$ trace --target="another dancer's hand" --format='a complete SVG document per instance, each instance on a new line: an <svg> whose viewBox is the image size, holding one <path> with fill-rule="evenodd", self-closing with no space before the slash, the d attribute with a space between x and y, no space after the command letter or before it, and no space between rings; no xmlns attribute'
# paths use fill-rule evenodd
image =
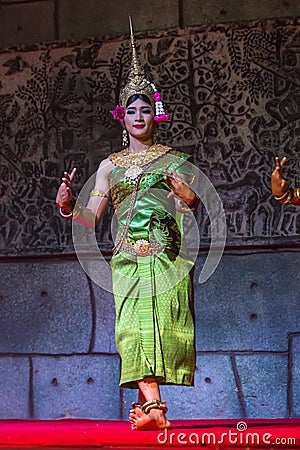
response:
<svg viewBox="0 0 300 450"><path fill-rule="evenodd" d="M289 186L283 175L284 171L284 166L286 162L286 157L285 157L281 160L277 157L275 157L275 163L276 165L271 178L271 183L273 195L276 197L281 197L287 190Z"/></svg>
<svg viewBox="0 0 300 450"><path fill-rule="evenodd" d="M171 190L167 197L168 198L174 197L178 198L182 201L189 206L195 202L196 196L192 189L188 185L184 179L184 175L176 173L175 169L172 169L172 174L166 171L165 172L165 180Z"/></svg>
<svg viewBox="0 0 300 450"><path fill-rule="evenodd" d="M64 177L62 178L62 182L58 190L56 201L57 205L65 211L72 210L72 208L70 208L70 202L72 198L71 183L75 176L76 172L76 168L73 168L72 172L69 174L68 172L64 172Z"/></svg>

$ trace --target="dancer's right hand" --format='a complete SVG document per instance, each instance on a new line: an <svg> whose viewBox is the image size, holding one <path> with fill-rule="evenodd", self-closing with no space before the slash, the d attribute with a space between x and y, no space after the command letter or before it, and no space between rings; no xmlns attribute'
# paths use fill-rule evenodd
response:
<svg viewBox="0 0 300 450"><path fill-rule="evenodd" d="M56 200L57 205L61 208L67 211L69 209L73 209L69 207L69 204L72 198L71 183L75 176L77 168L73 168L71 173L69 174L68 172L64 172L64 177L62 178L62 182L58 190Z"/></svg>

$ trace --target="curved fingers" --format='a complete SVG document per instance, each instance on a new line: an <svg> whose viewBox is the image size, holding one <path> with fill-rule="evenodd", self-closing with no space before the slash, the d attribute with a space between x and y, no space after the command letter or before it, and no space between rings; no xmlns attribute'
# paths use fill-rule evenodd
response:
<svg viewBox="0 0 300 450"><path fill-rule="evenodd" d="M77 169L75 168L73 168L71 173L69 177L70 177L70 181L72 181L74 178L77 171Z"/></svg>
<svg viewBox="0 0 300 450"><path fill-rule="evenodd" d="M64 177L62 179L63 183L65 183L69 188L70 186L70 184L74 178L77 170L76 168L73 168L70 174L69 173L65 171L64 173Z"/></svg>

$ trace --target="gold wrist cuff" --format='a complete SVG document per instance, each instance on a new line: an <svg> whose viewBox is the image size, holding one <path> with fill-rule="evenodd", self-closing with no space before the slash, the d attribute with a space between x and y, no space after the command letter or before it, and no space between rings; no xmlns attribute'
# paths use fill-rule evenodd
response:
<svg viewBox="0 0 300 450"><path fill-rule="evenodd" d="M297 199L298 201L300 198L300 188L294 188L293 193L293 198Z"/></svg>
<svg viewBox="0 0 300 450"><path fill-rule="evenodd" d="M274 198L278 201L283 204L287 204L287 203L291 202L291 201L294 196L294 188L290 187L289 187L283 195L279 197L274 196Z"/></svg>
<svg viewBox="0 0 300 450"><path fill-rule="evenodd" d="M79 217L79 216L83 211L83 206L78 204L76 204L74 209L73 212L73 220Z"/></svg>
<svg viewBox="0 0 300 450"><path fill-rule="evenodd" d="M274 198L279 201L283 200L288 194L290 189L289 187L282 195L278 197L274 195Z"/></svg>
<svg viewBox="0 0 300 450"><path fill-rule="evenodd" d="M69 213L68 213L65 211L60 207L59 210L60 215L64 218L67 219L71 219L73 216L73 211L72 211Z"/></svg>
<svg viewBox="0 0 300 450"><path fill-rule="evenodd" d="M195 200L192 204L191 206L186 205L182 200L179 200L179 205L180 209L179 212L183 213L191 211L192 212L196 210L198 206L199 202L199 198L196 196Z"/></svg>

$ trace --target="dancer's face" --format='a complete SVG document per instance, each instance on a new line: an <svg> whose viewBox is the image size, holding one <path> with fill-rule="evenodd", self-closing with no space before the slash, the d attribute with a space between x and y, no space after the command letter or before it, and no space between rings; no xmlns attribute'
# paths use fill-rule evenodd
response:
<svg viewBox="0 0 300 450"><path fill-rule="evenodd" d="M130 135L135 138L144 140L150 139L152 134L153 128L153 111L152 106L140 99L138 99L133 102L127 107L125 112L124 123L125 127Z"/></svg>

